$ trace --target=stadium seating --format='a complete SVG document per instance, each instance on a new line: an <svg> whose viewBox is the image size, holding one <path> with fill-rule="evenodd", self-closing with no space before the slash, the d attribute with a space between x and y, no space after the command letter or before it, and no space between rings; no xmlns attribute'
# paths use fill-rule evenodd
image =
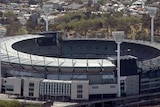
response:
<svg viewBox="0 0 160 107"><path fill-rule="evenodd" d="M94 59L107 58L105 57L116 55L116 46L115 42L111 41L97 40L83 40L79 39L73 40L63 40L58 43L60 44L54 44L46 45L47 40L51 41L49 39L45 39L45 44L38 45L36 41L36 39L27 39L29 40L24 40L16 43L11 46L18 51L24 52L25 53L37 55L42 56L56 57L69 58L88 59ZM139 45L139 44L123 42L121 46L121 55L130 55L134 56L138 58L138 60L144 60L151 59L155 57L159 56L159 50L145 45Z"/></svg>

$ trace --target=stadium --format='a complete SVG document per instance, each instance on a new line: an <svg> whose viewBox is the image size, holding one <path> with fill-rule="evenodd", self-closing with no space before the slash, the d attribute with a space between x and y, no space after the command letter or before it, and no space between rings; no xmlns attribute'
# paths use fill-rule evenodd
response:
<svg viewBox="0 0 160 107"><path fill-rule="evenodd" d="M44 32L39 34L33 35L24 35L9 37L2 38L1 51L2 77L7 79L2 80L2 90L6 93L19 95L29 97L37 98L41 100L45 98L54 99L61 99L63 96L63 100L87 100L96 99L115 98L117 94L117 77L116 70L117 50L115 41L113 39L105 38L68 38L63 36L61 32L57 31L51 32ZM152 43L148 41L132 40L124 39L120 51L121 55L120 59L121 65L121 92L122 96L127 96L147 93L158 92L160 91L160 44L156 42ZM24 91L26 82L23 81L32 81L35 85L38 80L40 90L36 92L35 91L37 87L32 87L35 88L33 94L25 94ZM16 93L13 91L16 89L7 90L3 87L4 81L10 80L8 84L4 87L12 85L13 84L17 87L23 87L24 89ZM49 92L47 93L45 88L47 83L51 83L47 85L50 87L54 84L61 84L56 86L63 92L56 92L54 88L55 93ZM21 82L20 86L11 82L15 81L13 80ZM65 87L69 87L69 91L63 91L68 89ZM38 96L34 93L39 93Z"/></svg>

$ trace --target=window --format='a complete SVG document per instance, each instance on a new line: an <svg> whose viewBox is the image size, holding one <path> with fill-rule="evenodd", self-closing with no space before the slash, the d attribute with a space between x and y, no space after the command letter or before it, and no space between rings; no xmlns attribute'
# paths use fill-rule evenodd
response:
<svg viewBox="0 0 160 107"><path fill-rule="evenodd" d="M14 91L14 89L6 89L6 91Z"/></svg>
<svg viewBox="0 0 160 107"><path fill-rule="evenodd" d="M115 85L111 85L110 88L115 88Z"/></svg>
<svg viewBox="0 0 160 107"><path fill-rule="evenodd" d="M33 96L33 92L29 92L29 96Z"/></svg>
<svg viewBox="0 0 160 107"><path fill-rule="evenodd" d="M121 87L125 87L125 82L126 81L122 80L120 82Z"/></svg>
<svg viewBox="0 0 160 107"><path fill-rule="evenodd" d="M82 94L77 94L77 98L83 98Z"/></svg>
<svg viewBox="0 0 160 107"><path fill-rule="evenodd" d="M82 97L83 89L83 85L77 85L77 98L82 98L83 96Z"/></svg>
<svg viewBox="0 0 160 107"><path fill-rule="evenodd" d="M92 86L92 89L98 89L98 86Z"/></svg>
<svg viewBox="0 0 160 107"><path fill-rule="evenodd" d="M6 91L14 91L14 86L12 85L6 85Z"/></svg>
<svg viewBox="0 0 160 107"><path fill-rule="evenodd" d="M120 84L124 86L124 81L123 83Z"/></svg>
<svg viewBox="0 0 160 107"><path fill-rule="evenodd" d="M121 88L121 94L124 94L125 93L125 89L123 88Z"/></svg>
<svg viewBox="0 0 160 107"><path fill-rule="evenodd" d="M34 90L34 83L29 83L29 91L33 92Z"/></svg>
<svg viewBox="0 0 160 107"><path fill-rule="evenodd" d="M29 83L29 87L34 87L34 83Z"/></svg>
<svg viewBox="0 0 160 107"><path fill-rule="evenodd" d="M77 89L82 89L84 87L81 85L77 85Z"/></svg>

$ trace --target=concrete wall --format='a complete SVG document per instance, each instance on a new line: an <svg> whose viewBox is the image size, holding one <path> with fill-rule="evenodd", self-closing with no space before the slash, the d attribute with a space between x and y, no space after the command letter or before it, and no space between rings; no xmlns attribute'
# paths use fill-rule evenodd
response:
<svg viewBox="0 0 160 107"><path fill-rule="evenodd" d="M98 84L94 85L90 85L89 88L89 94L117 94L117 84Z"/></svg>
<svg viewBox="0 0 160 107"><path fill-rule="evenodd" d="M4 82L5 88L6 86L5 93L8 94L16 94L20 95L21 93L21 80L23 79L19 78L13 77L9 77L5 79ZM12 89L13 89L13 90L12 91Z"/></svg>
<svg viewBox="0 0 160 107"><path fill-rule="evenodd" d="M88 75L88 77L90 84L98 84L102 83L102 75Z"/></svg>
<svg viewBox="0 0 160 107"><path fill-rule="evenodd" d="M31 97L38 98L39 96L39 86L41 79L31 78L24 78L23 81L24 79L23 87L24 91L23 92L23 96L26 97ZM32 84L34 84L34 86L32 87L29 86L30 82ZM29 93L33 93L33 97L32 95L29 95ZM34 90L29 90L30 88Z"/></svg>
<svg viewBox="0 0 160 107"><path fill-rule="evenodd" d="M72 81L71 82L71 99L74 100L88 100L89 98L89 89L88 91L89 85L89 81L85 80L80 80L78 81L74 80ZM78 86L82 86L83 87L79 89ZM81 98L78 98L78 95L81 95ZM78 93L81 91L83 93Z"/></svg>
<svg viewBox="0 0 160 107"><path fill-rule="evenodd" d="M0 76L0 94L2 91L2 78Z"/></svg>
<svg viewBox="0 0 160 107"><path fill-rule="evenodd" d="M139 75L134 75L132 76L127 76L126 83L126 95L132 95L139 94Z"/></svg>

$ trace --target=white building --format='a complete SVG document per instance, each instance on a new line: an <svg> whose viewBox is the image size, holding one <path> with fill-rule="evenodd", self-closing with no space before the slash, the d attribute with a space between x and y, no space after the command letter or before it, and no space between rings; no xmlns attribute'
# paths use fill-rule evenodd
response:
<svg viewBox="0 0 160 107"><path fill-rule="evenodd" d="M111 94L116 95L117 93L117 85L112 82L113 83L101 84L90 84L89 80L53 80L37 78L29 78L25 77L21 78L13 77L9 77L7 78L3 78L3 81L1 85L5 86L5 93L8 94L12 94L20 96L27 98L35 98L43 100L54 100L58 99L63 100L89 100L89 96L104 95ZM96 78L95 81L97 81Z"/></svg>
<svg viewBox="0 0 160 107"><path fill-rule="evenodd" d="M2 78L0 76L0 94L2 91Z"/></svg>
<svg viewBox="0 0 160 107"><path fill-rule="evenodd" d="M40 84L39 86L41 80L43 79L35 78L23 78L23 96L25 97L38 98L39 98L39 88Z"/></svg>
<svg viewBox="0 0 160 107"><path fill-rule="evenodd" d="M71 95L71 81L55 80L51 80L45 79L41 81L40 84L40 92L39 92L41 99L56 99L56 97L65 97L63 98L68 97L72 96Z"/></svg>
<svg viewBox="0 0 160 107"><path fill-rule="evenodd" d="M21 78L13 77L9 77L5 79L3 79L3 84L5 87L5 92L6 94L10 94L21 95L21 90L22 92L21 87L22 79Z"/></svg>
<svg viewBox="0 0 160 107"><path fill-rule="evenodd" d="M97 84L93 85L90 85L89 88L89 94L92 95L99 94L103 95L104 94L117 94L117 84Z"/></svg>
<svg viewBox="0 0 160 107"><path fill-rule="evenodd" d="M71 86L71 99L74 100L88 100L89 98L89 81L87 80L78 80L80 81L76 80L73 80Z"/></svg>
<svg viewBox="0 0 160 107"><path fill-rule="evenodd" d="M101 84L89 85L89 81L87 80L66 80L68 81L60 80L50 80L46 79L30 78L23 78L9 77L2 80L5 82L1 83L5 86L5 93L10 94L20 95L27 98L39 98L44 100L49 99L56 99L56 96L58 99L58 97L64 100L66 99L77 100L88 100L90 95L102 94L115 94L115 96L117 92L117 88L116 84Z"/></svg>

